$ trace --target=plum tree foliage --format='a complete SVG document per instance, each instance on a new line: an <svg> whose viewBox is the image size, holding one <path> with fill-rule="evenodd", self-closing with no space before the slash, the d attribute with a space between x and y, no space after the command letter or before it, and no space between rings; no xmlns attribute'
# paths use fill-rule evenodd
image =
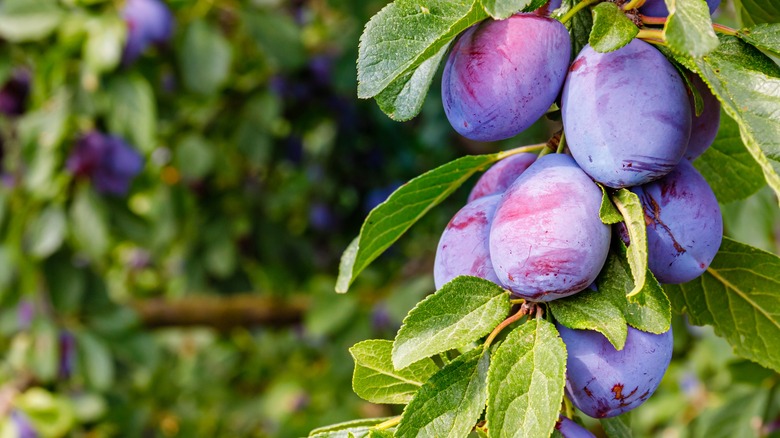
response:
<svg viewBox="0 0 780 438"><path fill-rule="evenodd" d="M710 15L721 2L700 0L566 1L554 5L525 0L394 1L376 14L364 28L358 62L359 98L374 98L391 119L404 120L415 117L444 57L442 88L444 109L453 129L468 139L490 141L514 136L543 116L562 121L562 129L545 144L525 146L489 155L464 157L426 173L400 188L370 213L357 237L343 255L337 292L346 292L354 278L418 219L475 173L497 162L476 184L467 204L442 232L435 269L437 291L409 312L382 366L401 372L433 358L440 368L423 383L399 416L384 419L351 436L550 436L591 436L574 421L579 413L598 419L609 437L629 435L627 412L645 403L660 385L674 352L671 321L686 313L693 324L710 324L742 357L779 372L777 349L780 338L780 258L723 237L723 223L716 193L741 182L713 176L736 165L760 166L766 185L779 194L780 66L765 53L779 54L777 15L760 18L768 23L737 30L712 22ZM723 108L725 131L736 129L745 160L734 161L716 140ZM353 380L356 393L379 381ZM355 358L355 371L380 365ZM738 14L749 18L757 12L737 3ZM703 177L694 167L700 159L709 168ZM560 42L561 22L568 31L564 48ZM392 393L393 382L383 384Z"/></svg>

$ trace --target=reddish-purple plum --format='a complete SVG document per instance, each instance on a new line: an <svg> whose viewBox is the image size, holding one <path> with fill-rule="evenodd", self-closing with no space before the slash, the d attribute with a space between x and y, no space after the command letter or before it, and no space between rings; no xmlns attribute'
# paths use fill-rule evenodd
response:
<svg viewBox="0 0 780 438"><path fill-rule="evenodd" d="M25 111L27 106L27 99L29 95L31 86L31 74L29 70L21 68L14 70L7 82L0 89L0 113L10 117L22 115Z"/></svg>
<svg viewBox="0 0 780 438"><path fill-rule="evenodd" d="M490 228L494 215L496 207L500 199L500 195L486 196L469 203L456 213L443 232L438 245L434 265L434 276L435 286L438 290L446 283L458 276L463 275L475 276L499 283L491 261L488 242Z"/></svg>
<svg viewBox="0 0 780 438"><path fill-rule="evenodd" d="M142 156L122 139L118 137L104 134L96 131L92 131L84 135L78 140L67 161L67 169L76 176L89 178L98 192L118 195L123 195L129 190L130 184L135 177L143 168L144 161Z"/></svg>
<svg viewBox="0 0 780 438"><path fill-rule="evenodd" d="M480 141L493 141L511 137L523 131L545 114L558 95L565 78L571 52L570 38L565 26L556 20L530 13L515 15L507 19L498 21L488 19L466 30L460 37L449 54L443 73L442 84L443 103L446 115L455 130L467 138Z"/></svg>
<svg viewBox="0 0 780 438"><path fill-rule="evenodd" d="M644 15L655 17L668 17L669 12L664 0L646 0L643 6L639 8L639 12ZM713 14L716 9L720 4L722 0L706 0L708 5L710 14Z"/></svg>
<svg viewBox="0 0 780 438"><path fill-rule="evenodd" d="M494 165L483 174L472 189L468 198L468 203L487 195L503 193L514 181L517 177L525 171L536 159L538 155L527 153L523 153L505 158Z"/></svg>
<svg viewBox="0 0 780 438"><path fill-rule="evenodd" d="M643 205L647 227L648 251L648 265L651 271L661 283L684 283L700 276L709 266L720 247L723 231L722 217L717 200L709 185L689 161L683 160L673 171L658 181L630 189L640 197Z"/></svg>
<svg viewBox="0 0 780 438"><path fill-rule="evenodd" d="M562 96L562 119L570 151L581 168L595 180L610 187L617 188L639 185L659 178L672 170L683 156L691 132L691 111L686 88L675 67L656 49L642 40L634 39L631 43L613 52L599 53L587 45L572 63Z"/></svg>
<svg viewBox="0 0 780 438"><path fill-rule="evenodd" d="M574 294L588 287L595 279L605 263L610 243L610 230L599 218L602 193L598 186L581 170L569 155L551 154L538 159L507 189L498 205L490 232L490 254L496 274L501 283L519 296L534 301L548 301Z"/></svg>
<svg viewBox="0 0 780 438"><path fill-rule="evenodd" d="M561 416L555 426L555 429L565 438L596 438L593 434L582 426L567 417Z"/></svg>
<svg viewBox="0 0 780 438"><path fill-rule="evenodd" d="M574 405L585 414L595 418L613 417L636 408L649 398L657 388L671 360L673 344L672 329L662 334L655 334L644 332L628 326L628 334L624 348L618 352L601 333L589 330L574 330L558 325L558 329L567 350L567 364L566 393Z"/></svg>
<svg viewBox="0 0 780 438"><path fill-rule="evenodd" d="M702 110L699 116L696 116L694 98L691 93L690 99L692 118L692 125L691 134L685 154L685 158L689 160L693 160L702 154L706 149L710 147L717 135L720 125L720 103L708 87L698 75L694 74L691 77L691 81L696 90L702 98Z"/></svg>

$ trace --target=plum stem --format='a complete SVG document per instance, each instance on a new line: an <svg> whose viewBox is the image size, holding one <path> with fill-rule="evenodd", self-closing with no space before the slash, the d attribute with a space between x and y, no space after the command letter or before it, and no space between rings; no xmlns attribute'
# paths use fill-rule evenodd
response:
<svg viewBox="0 0 780 438"><path fill-rule="evenodd" d="M487 351L494 340L503 329L515 322L518 321L528 314L530 307L525 305L525 300L523 300L523 304L521 305L519 310L514 314L506 319L497 326L493 330L485 341L483 349Z"/></svg>
<svg viewBox="0 0 780 438"><path fill-rule="evenodd" d="M380 430L384 430L398 425L399 424L401 420L401 416L399 415L383 422L375 426L374 429Z"/></svg>
<svg viewBox="0 0 780 438"><path fill-rule="evenodd" d="M568 397L564 395L563 401L564 407L565 416L569 418L569 419L573 419L575 412L571 401Z"/></svg>
<svg viewBox="0 0 780 438"><path fill-rule="evenodd" d="M498 152L498 160L506 158L510 156L522 153L539 151L546 147L546 143L537 144L519 147L504 151Z"/></svg>
<svg viewBox="0 0 780 438"><path fill-rule="evenodd" d="M640 15L640 18L643 24L650 25L665 25L668 17L656 17L650 16ZM713 30L722 34L733 36L738 36L739 32L738 30L718 23L713 23L712 26Z"/></svg>
<svg viewBox="0 0 780 438"><path fill-rule="evenodd" d="M556 152L558 154L560 154L564 152L566 145L566 141L565 132L562 132L561 135L560 139Z"/></svg>
<svg viewBox="0 0 780 438"><path fill-rule="evenodd" d="M666 45L665 35L663 30L659 29L640 29L636 37L655 44L662 45Z"/></svg>
<svg viewBox="0 0 780 438"><path fill-rule="evenodd" d="M627 11L641 7L645 2L645 0L631 0L631 1L623 6L623 11Z"/></svg>
<svg viewBox="0 0 780 438"><path fill-rule="evenodd" d="M588 6L598 2L602 0L584 0L577 4L565 14L561 17L559 19L560 22L565 24L578 12Z"/></svg>
<svg viewBox="0 0 780 438"><path fill-rule="evenodd" d="M667 21L667 17L662 17L648 16L640 14L640 18L643 24L654 25L665 25L666 21Z"/></svg>

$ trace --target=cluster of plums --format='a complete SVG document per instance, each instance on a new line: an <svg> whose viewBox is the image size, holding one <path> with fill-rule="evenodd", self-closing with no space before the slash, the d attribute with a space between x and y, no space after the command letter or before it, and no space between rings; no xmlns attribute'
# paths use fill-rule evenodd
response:
<svg viewBox="0 0 780 438"><path fill-rule="evenodd" d="M661 283L685 283L701 275L713 260L722 239L722 220L717 200L707 183L690 162L712 144L719 127L720 105L705 84L695 75L685 78L655 47L638 39L610 53L599 53L587 45L571 63L570 34L561 23L535 12L497 21L487 20L465 31L453 46L444 70L442 88L445 111L454 129L467 138L488 142L512 137L530 126L558 102L569 154L516 154L497 163L480 177L468 199L468 204L454 216L442 234L436 254L434 276L437 289L459 275L473 275L492 281L531 302L544 302L567 297L592 287L607 258L613 234L630 245L624 223L609 227L599 217L602 195L598 182L609 190L627 188L638 196L644 207L650 270ZM618 352L600 332L571 329L558 325L568 351L566 393L575 406L589 416L599 418L616 416L643 403L657 388L672 358L672 329L660 335L629 328L625 347ZM704 110L696 115L695 94L702 96Z"/></svg>

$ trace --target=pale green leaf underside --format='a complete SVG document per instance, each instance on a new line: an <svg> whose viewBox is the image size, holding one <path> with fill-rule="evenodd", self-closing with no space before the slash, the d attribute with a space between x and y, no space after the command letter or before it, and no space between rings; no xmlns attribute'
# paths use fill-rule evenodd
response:
<svg viewBox="0 0 780 438"><path fill-rule="evenodd" d="M547 0L482 0L481 2L487 14L488 14L495 19L505 19L520 11L530 11L538 8L545 4Z"/></svg>
<svg viewBox="0 0 780 438"><path fill-rule="evenodd" d="M373 403L388 404L405 404L409 402L421 385L439 369L431 359L419 361L406 368L397 370L393 367L391 355L393 342L388 340L368 340L356 344L349 350L355 362L355 366L352 383L354 392L362 398Z"/></svg>
<svg viewBox="0 0 780 438"><path fill-rule="evenodd" d="M379 424L391 418L392 417L385 417L383 418L377 418L354 420L318 428L311 431L309 435L310 438L347 438L351 435L357 438L367 436L370 429Z"/></svg>
<svg viewBox="0 0 780 438"><path fill-rule="evenodd" d="M747 29L740 30L738 36L749 43L753 45L769 52L777 56L780 56L780 23L763 23Z"/></svg>
<svg viewBox="0 0 780 438"><path fill-rule="evenodd" d="M628 44L638 34L639 30L635 24L629 19L626 16L618 6L613 3L600 3L593 10L593 27L589 37L589 43L596 52L604 53L614 51Z"/></svg>
<svg viewBox="0 0 780 438"><path fill-rule="evenodd" d="M397 0L385 7L368 22L360 39L358 59L358 97L368 98L378 95L394 81L405 74L415 69L438 52L456 36L473 24L487 17L479 0Z"/></svg>
<svg viewBox="0 0 780 438"><path fill-rule="evenodd" d="M490 361L488 353L478 348L460 356L441 370L425 383L405 409L402 419L395 434L397 438L425 437L456 438L467 436L483 412L487 396L487 374Z"/></svg>
<svg viewBox="0 0 780 438"><path fill-rule="evenodd" d="M506 155L498 154L466 156L443 165L411 180L392 193L388 199L370 212L361 229L361 233L349 246L342 256L339 274L335 291L345 293L356 276L432 208L445 199L473 175Z"/></svg>
<svg viewBox="0 0 780 438"><path fill-rule="evenodd" d="M439 290L422 301L407 315L394 341L392 354L393 364L398 369L403 368L421 359L452 349L462 347L487 335L500 323L505 319L510 309L509 293L490 281L475 277L460 276L447 283Z"/></svg>
<svg viewBox="0 0 780 438"><path fill-rule="evenodd" d="M668 46L672 50L677 53L695 57L700 57L714 50L718 45L718 39L712 27L712 23L708 7L704 0L665 0L667 6L670 13L664 28L664 32Z"/></svg>
<svg viewBox="0 0 780 438"><path fill-rule="evenodd" d="M601 220L604 224L611 225L621 222L624 220L622 216L610 199L609 194L603 185L598 184L602 191L602 202L600 208L599 215Z"/></svg>
<svg viewBox="0 0 780 438"><path fill-rule="evenodd" d="M634 281L634 288L628 292L627 296L635 296L644 288L646 279L648 254L647 232L643 205L636 194L627 189L619 189L612 198L624 219L625 225L629 235L630 241L630 245L627 251L627 256Z"/></svg>
<svg viewBox="0 0 780 438"><path fill-rule="evenodd" d="M566 349L554 326L543 319L533 319L513 330L495 352L488 374L488 390L487 427L492 436L507 437L546 437L550 435L558 418L564 391L566 368Z"/></svg>
<svg viewBox="0 0 780 438"><path fill-rule="evenodd" d="M615 417L600 419L601 424L608 438L632 438L631 421L631 413L629 412Z"/></svg>
<svg viewBox="0 0 780 438"><path fill-rule="evenodd" d="M707 271L697 279L681 285L665 285L674 308L679 312L687 312L692 323L699 325L712 325L717 333L728 340L737 354L776 371L780 371L780 257L725 238L720 250Z"/></svg>

